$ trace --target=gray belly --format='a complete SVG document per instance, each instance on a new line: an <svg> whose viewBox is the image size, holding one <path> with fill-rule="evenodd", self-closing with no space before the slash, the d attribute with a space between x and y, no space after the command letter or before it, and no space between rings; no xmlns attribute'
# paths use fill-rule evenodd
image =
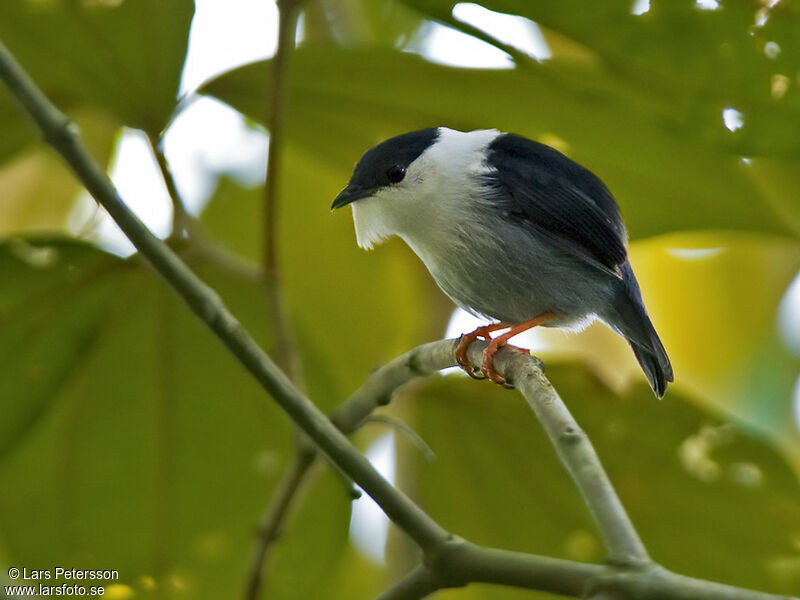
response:
<svg viewBox="0 0 800 600"><path fill-rule="evenodd" d="M545 313L553 313L560 316L548 326L567 327L578 325L592 315L603 312L611 298L612 284L610 276L527 232L512 226L504 226L502 240L487 233L487 229L497 231L496 226L489 228L477 226L467 228L462 227L438 240L436 245L416 243L412 240L406 240L423 261L439 286L456 304L474 315L513 324L519 324Z"/></svg>

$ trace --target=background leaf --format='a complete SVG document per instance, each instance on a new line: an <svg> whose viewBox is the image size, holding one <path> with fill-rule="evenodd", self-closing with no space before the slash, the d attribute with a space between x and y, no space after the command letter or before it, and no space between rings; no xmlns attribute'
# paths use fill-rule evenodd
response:
<svg viewBox="0 0 800 600"><path fill-rule="evenodd" d="M164 285L135 259L124 262L82 245L59 242L30 244L9 242L0 246L0 275L5 283L0 301L1 394L5 416L0 434L0 475L13 492L0 497L0 525L5 553L24 565L80 564L120 570L121 581L148 597L149 581L155 581L154 595L188 593L195 597L221 597L241 587L253 539L253 528L292 448L289 423L274 403ZM301 587L296 571L275 569L272 585L288 597L300 588L311 597L320 597L327 578L332 577L346 548L349 501L339 481L329 473L302 510L298 535L286 544L288 557L314 552L318 559L306 566ZM223 295L231 308L258 339L268 339L260 288L212 267L195 263L201 275Z"/></svg>
<svg viewBox="0 0 800 600"><path fill-rule="evenodd" d="M126 0L119 2L72 0L37 1L25 0L8 0L0 3L0 37L45 93L76 122L90 150L101 165L107 165L121 125L143 129L155 137L164 129L175 108L193 11L193 1ZM0 236L24 232L65 232L69 214L81 188L53 153L38 143L40 136L9 95L4 92L0 96L0 213Z"/></svg>
<svg viewBox="0 0 800 600"><path fill-rule="evenodd" d="M373 48L354 49L307 47L296 52L290 85L289 140L338 169L343 186L351 168L364 151L379 140L410 129L441 125L467 130L490 127L554 141L574 159L596 172L610 187L619 201L632 238L667 232L703 229L733 229L787 234L796 232L758 191L738 159L702 138L676 130L664 122L664 112L676 109L644 96L593 69L576 65L541 64L513 70L485 70L454 68L433 64L410 54ZM263 112L266 64L258 63L229 72L201 88L257 120Z"/></svg>
<svg viewBox="0 0 800 600"><path fill-rule="evenodd" d="M0 166L0 187L2 194L0 201L0 237L27 232L36 234L61 232L65 229L79 193L83 188L59 157L49 149L41 146L30 146ZM102 112L76 110L71 117L80 129L82 137L90 151L100 164L108 164L120 123ZM25 123L17 117L16 121Z"/></svg>
<svg viewBox="0 0 800 600"><path fill-rule="evenodd" d="M800 94L789 81L800 66L800 55L796 33L800 23L800 15L792 4L705 3L685 1L648 3L645 14L633 15L634 3L622 0L600 0L588 8L580 1L524 3L512 0L490 0L481 4L488 9L527 17L550 31L555 32L580 45L604 67L609 78L635 86L637 91L672 106L669 125L686 136L706 139L739 154L769 156L797 157L799 152ZM403 0L424 14L438 18L450 14L457 3L449 0ZM732 106L745 114L744 126L733 135L721 128L721 110Z"/></svg>
<svg viewBox="0 0 800 600"><path fill-rule="evenodd" d="M730 427L713 414L700 410L675 394L658 403L647 386L638 385L624 396L615 396L587 372L574 366L548 363L547 375L592 441L636 527L655 560L680 573L780 593L795 593L800 582L800 570L784 569L782 565L797 563L798 551L794 539L800 528L800 516L795 509L800 490L794 473L770 447ZM420 460L420 451L399 440L400 461L413 461L413 484L422 506L448 528L478 543L576 560L599 562L605 557L598 532L532 412L516 392L507 393L495 386L480 385L458 376L430 380L403 395L402 403L413 416L414 427L438 455L432 464ZM439 594L442 598L529 598L532 594L478 586Z"/></svg>
<svg viewBox="0 0 800 600"><path fill-rule="evenodd" d="M132 0L120 2L69 0L34 2L27 0L6 0L0 7L0 37L41 88L62 107L67 108L76 104L88 104L113 114L132 127L157 135L165 125L175 106L193 9L192 0L161 1L157 0Z"/></svg>

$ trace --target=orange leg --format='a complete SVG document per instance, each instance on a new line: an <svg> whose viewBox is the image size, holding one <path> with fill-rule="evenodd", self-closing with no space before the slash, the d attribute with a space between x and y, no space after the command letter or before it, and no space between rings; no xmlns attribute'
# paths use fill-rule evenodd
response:
<svg viewBox="0 0 800 600"><path fill-rule="evenodd" d="M482 338L486 340L491 340L490 332L511 327L504 323L496 323L479 327L470 333L464 334L459 338L459 342L455 354L456 359L459 365L469 376L480 380L482 377L476 376L475 370L470 363L467 357L467 352L470 345L478 338Z"/></svg>
<svg viewBox="0 0 800 600"><path fill-rule="evenodd" d="M556 315L549 313L545 313L528 321L510 328L509 331L491 340L484 353L483 361L481 371L484 375L496 383L506 386L508 385L504 378L495 371L493 365L493 358L496 353L501 347L505 346L510 338L534 327L548 322L556 318ZM512 348L522 351L527 351L512 346Z"/></svg>

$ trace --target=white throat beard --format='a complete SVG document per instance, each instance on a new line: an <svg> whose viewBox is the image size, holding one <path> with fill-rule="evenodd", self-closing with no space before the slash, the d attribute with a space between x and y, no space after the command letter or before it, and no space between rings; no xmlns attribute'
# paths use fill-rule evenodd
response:
<svg viewBox="0 0 800 600"><path fill-rule="evenodd" d="M384 217L379 209L375 204L375 199L369 198L355 202L351 205L356 236L358 246L364 249L369 250L383 242L395 233L389 229Z"/></svg>

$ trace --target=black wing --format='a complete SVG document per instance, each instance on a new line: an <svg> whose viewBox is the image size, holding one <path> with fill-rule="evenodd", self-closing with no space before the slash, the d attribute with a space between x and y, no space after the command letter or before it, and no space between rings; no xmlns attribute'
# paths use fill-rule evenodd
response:
<svg viewBox="0 0 800 600"><path fill-rule="evenodd" d="M620 278L620 268L627 258L625 229L616 203L608 189L595 175L552 148L513 134L501 134L488 147L487 164L496 169L487 176L490 184L496 188L497 194L494 199L499 203L499 208L526 227L532 227L564 250Z"/></svg>

